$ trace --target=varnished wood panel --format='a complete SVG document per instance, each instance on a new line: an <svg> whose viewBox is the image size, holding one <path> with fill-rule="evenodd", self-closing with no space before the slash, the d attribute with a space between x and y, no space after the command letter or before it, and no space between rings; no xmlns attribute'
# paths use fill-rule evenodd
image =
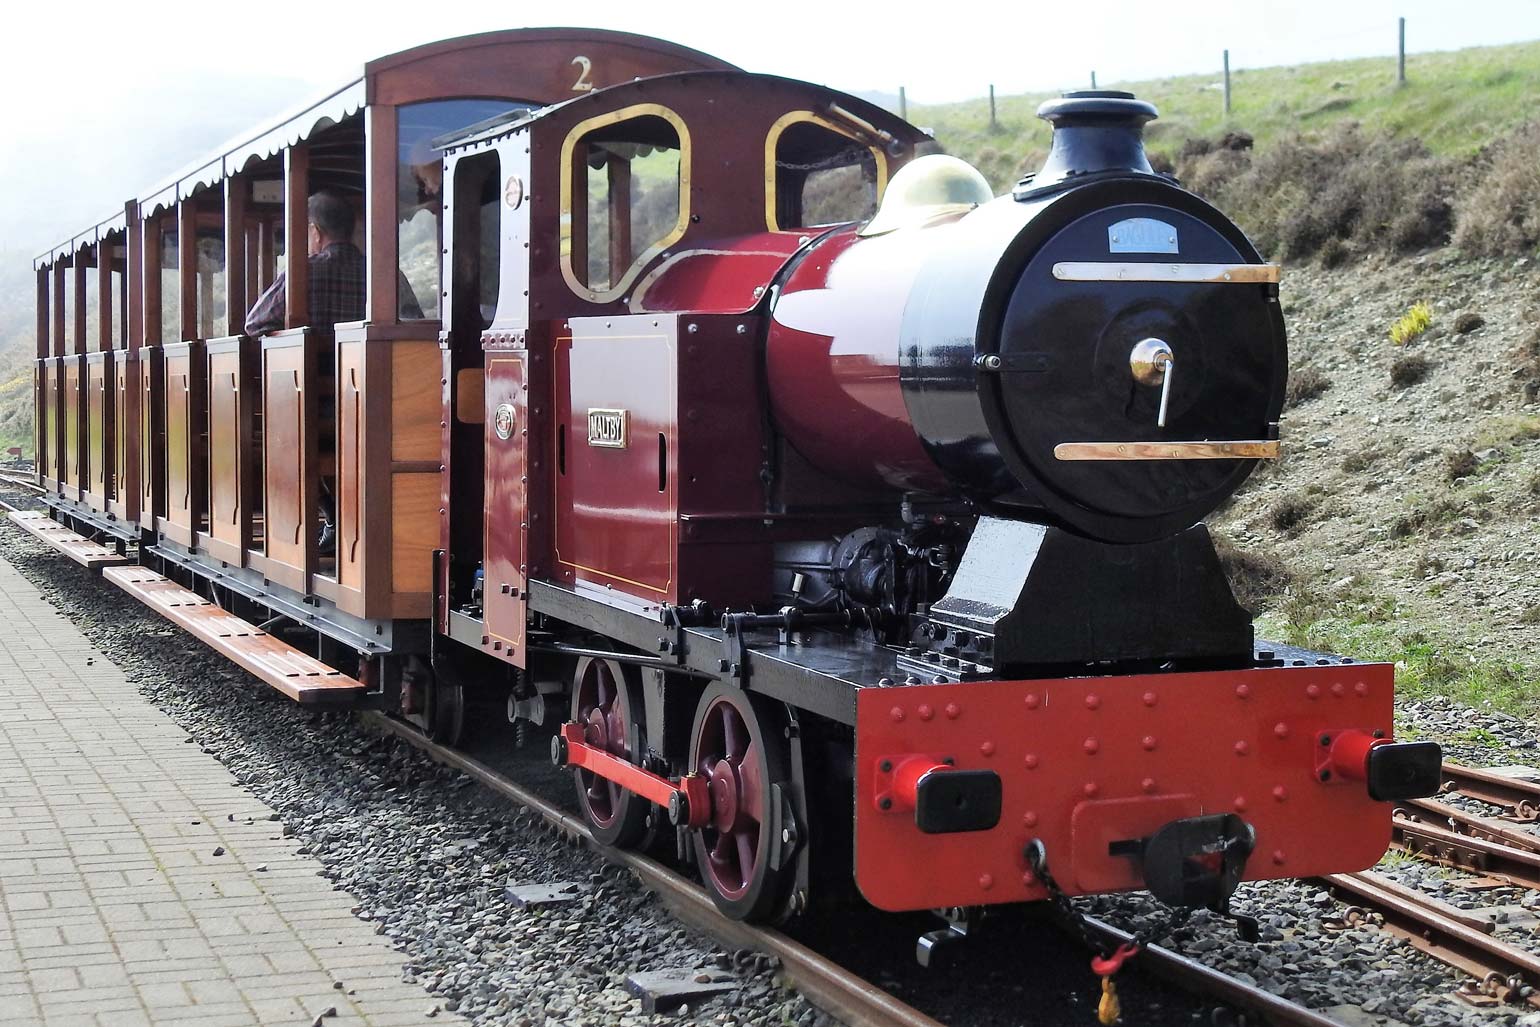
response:
<svg viewBox="0 0 1540 1027"><path fill-rule="evenodd" d="M336 493L338 524L337 579L341 587L360 593L364 587L365 527L363 504L364 448L368 440L365 400L365 341L346 340L337 344L337 414Z"/></svg>
<svg viewBox="0 0 1540 1027"><path fill-rule="evenodd" d="M191 342L164 347L165 385L165 424L166 508L162 529L167 536L185 545L193 545L193 533L202 529L201 521L206 491L204 451L205 413L205 366L201 343Z"/></svg>
<svg viewBox="0 0 1540 1027"><path fill-rule="evenodd" d="M246 542L243 478L248 460L246 451L251 441L243 387L244 371L240 349L222 343L217 350L212 344L208 357L209 429L209 529L212 539L234 549L234 560L239 561ZM220 559L230 560L230 556L221 554Z"/></svg>
<svg viewBox="0 0 1540 1027"><path fill-rule="evenodd" d="M314 362L310 347L290 338L285 345L264 339L262 356L265 447L263 480L264 486L265 550L269 577L280 578L274 571L284 567L293 572L284 583L303 589L313 563L315 502L312 468L314 405L306 382L314 380ZM290 584L296 574L299 582Z"/></svg>
<svg viewBox="0 0 1540 1027"><path fill-rule="evenodd" d="M70 356L64 360L64 469L63 480L71 498L79 499L82 485L81 435L80 431L81 417L81 374L79 357Z"/></svg>
<svg viewBox="0 0 1540 1027"><path fill-rule="evenodd" d="M95 353L87 358L85 388L85 416L86 454L85 467L87 495L85 500L92 509L105 512L110 487L111 419L112 397L109 393L112 370L110 353Z"/></svg>
<svg viewBox="0 0 1540 1027"><path fill-rule="evenodd" d="M437 473L397 473L392 476L392 590L397 593L431 593L432 552L438 541L438 504L440 483Z"/></svg>
<svg viewBox="0 0 1540 1027"><path fill-rule="evenodd" d="M391 344L392 375L391 380L391 456L394 461L439 461L441 442L441 418L440 356L436 341L396 342Z"/></svg>

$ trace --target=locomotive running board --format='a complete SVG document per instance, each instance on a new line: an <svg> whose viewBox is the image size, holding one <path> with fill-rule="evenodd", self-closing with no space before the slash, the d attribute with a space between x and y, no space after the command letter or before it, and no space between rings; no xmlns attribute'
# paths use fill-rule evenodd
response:
<svg viewBox="0 0 1540 1027"><path fill-rule="evenodd" d="M304 704L345 702L365 695L366 686L294 648L157 573L136 565L105 569L102 575L200 640L290 698Z"/></svg>
<svg viewBox="0 0 1540 1027"><path fill-rule="evenodd" d="M89 540L54 520L45 511L14 511L9 514L10 519L29 534L89 570L95 571L105 567L128 564L131 560L114 549Z"/></svg>

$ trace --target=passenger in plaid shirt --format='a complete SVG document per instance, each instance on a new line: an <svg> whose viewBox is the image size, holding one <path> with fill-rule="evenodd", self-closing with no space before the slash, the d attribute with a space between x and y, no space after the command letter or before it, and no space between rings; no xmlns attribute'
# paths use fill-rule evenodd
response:
<svg viewBox="0 0 1540 1027"><path fill-rule="evenodd" d="M351 241L356 218L351 206L338 192L323 190L311 196L308 202L309 230L308 237L309 315L305 322L310 327L328 329L337 323L362 320L365 310L365 257ZM272 284L253 305L246 318L245 331L248 336L262 336L285 328L286 278L280 271Z"/></svg>

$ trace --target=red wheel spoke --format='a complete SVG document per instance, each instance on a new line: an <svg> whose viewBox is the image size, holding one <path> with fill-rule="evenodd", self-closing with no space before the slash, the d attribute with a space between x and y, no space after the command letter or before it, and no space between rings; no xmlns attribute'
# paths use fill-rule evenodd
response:
<svg viewBox="0 0 1540 1027"><path fill-rule="evenodd" d="M760 767L760 753L757 746L751 744L744 755L739 768L740 793L739 800L740 814L756 823L763 823L766 818L763 806L764 798L764 785Z"/></svg>
<svg viewBox="0 0 1540 1027"><path fill-rule="evenodd" d="M740 830L734 833L738 859L740 884L746 884L752 877L755 867L755 839L751 839L748 832Z"/></svg>
<svg viewBox="0 0 1540 1027"><path fill-rule="evenodd" d="M725 867L728 865L730 852L730 836L726 834L719 834L710 852L710 859L714 864Z"/></svg>
<svg viewBox="0 0 1540 1027"><path fill-rule="evenodd" d="M721 704L723 728L723 741L726 756L736 764L741 758L746 747L745 740L746 731L735 709L727 702Z"/></svg>

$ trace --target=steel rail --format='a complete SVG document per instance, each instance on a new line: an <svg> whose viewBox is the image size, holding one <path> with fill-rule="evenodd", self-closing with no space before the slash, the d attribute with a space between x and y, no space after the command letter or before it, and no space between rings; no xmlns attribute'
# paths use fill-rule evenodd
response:
<svg viewBox="0 0 1540 1027"><path fill-rule="evenodd" d="M46 494L47 490L34 482L29 481L9 475L0 474L0 483L29 489L41 494Z"/></svg>
<svg viewBox="0 0 1540 1027"><path fill-rule="evenodd" d="M1487 770L1445 762L1441 771L1445 791L1456 791L1467 797L1507 809L1512 817L1521 822L1532 822L1540 818L1540 784Z"/></svg>
<svg viewBox="0 0 1540 1027"><path fill-rule="evenodd" d="M1450 966L1470 974L1485 987L1495 981L1534 986L1540 983L1540 957L1493 937L1461 921L1458 911L1435 899L1372 873L1330 875L1321 879L1352 904L1381 914L1386 927L1410 942L1415 948ZM1532 993L1527 1000L1532 1006L1540 1006L1540 993Z"/></svg>
<svg viewBox="0 0 1540 1027"><path fill-rule="evenodd" d="M1464 833L1423 820L1413 819L1408 809L1397 809L1393 820L1394 842L1401 849L1426 860L1477 874L1504 877L1523 887L1540 889L1540 852Z"/></svg>
<svg viewBox="0 0 1540 1027"><path fill-rule="evenodd" d="M1229 976L1214 968L1161 946L1144 945L1133 965L1191 992L1216 998L1240 1009L1256 1013L1269 1023L1284 1027L1341 1027L1340 1021ZM1114 948L1132 941L1132 935L1095 918L1086 917L1084 922L1091 932L1107 947Z"/></svg>
<svg viewBox="0 0 1540 1027"><path fill-rule="evenodd" d="M592 847L634 871L682 920L734 947L750 947L779 957L786 980L814 1004L847 1024L863 1027L942 1027L937 1021L846 971L836 964L777 931L723 918L701 886L638 854L599 847L593 841L585 823L474 758L433 742L410 726L372 710L360 716L531 810L569 837ZM1145 946L1137 960L1142 969L1190 992L1210 997L1251 1012L1280 1027L1340 1027L1338 1021L1241 981L1161 946ZM1112 949L1133 939L1129 934L1094 918L1085 918L1091 932Z"/></svg>
<svg viewBox="0 0 1540 1027"><path fill-rule="evenodd" d="M604 856L629 868L678 918L734 948L752 948L778 957L787 983L823 1011L854 1027L943 1027L937 1021L777 931L723 918L703 888L642 855L596 846L585 823L479 761L428 739L413 728L376 711L361 712L361 718L419 748L439 762L455 768L494 791L530 809L564 835L602 852Z"/></svg>

